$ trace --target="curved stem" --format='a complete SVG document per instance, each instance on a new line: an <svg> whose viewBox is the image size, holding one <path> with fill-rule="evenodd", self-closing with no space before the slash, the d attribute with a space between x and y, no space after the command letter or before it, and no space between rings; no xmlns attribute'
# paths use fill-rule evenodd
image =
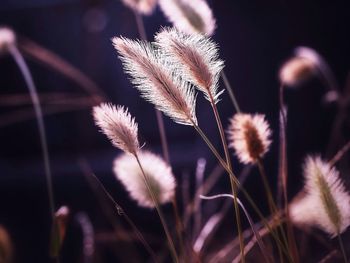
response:
<svg viewBox="0 0 350 263"><path fill-rule="evenodd" d="M55 205L54 196L52 182L52 176L51 171L49 154L46 135L45 128L41 106L37 91L32 77L29 69L22 55L14 44L9 46L9 51L15 61L21 72L28 88L29 92L33 105L36 117L37 125L39 133L40 141L44 163L44 167L46 179L46 183L48 192L49 205L50 207L51 219L54 225L55 214L54 209L54 203ZM58 256L55 255L56 260L58 263Z"/></svg>
<svg viewBox="0 0 350 263"><path fill-rule="evenodd" d="M167 238L171 254L174 262L179 263L179 261L177 253L172 239L163 214L158 201L149 183L148 177L147 176L142 166L138 156L137 153L134 153L134 156L141 170L145 184L149 192L154 203L162 225Z"/></svg>

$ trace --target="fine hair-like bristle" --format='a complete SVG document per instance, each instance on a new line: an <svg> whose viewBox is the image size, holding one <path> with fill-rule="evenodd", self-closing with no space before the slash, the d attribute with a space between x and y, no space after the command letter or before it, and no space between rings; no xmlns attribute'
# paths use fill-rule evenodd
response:
<svg viewBox="0 0 350 263"><path fill-rule="evenodd" d="M128 153L134 154L140 149L138 138L138 126L134 118L133 119L127 109L122 106L115 106L109 103L103 103L98 106L93 107L93 116L96 124L112 143L116 147Z"/></svg>
<svg viewBox="0 0 350 263"><path fill-rule="evenodd" d="M306 196L292 203L290 207L290 214L292 222L302 225L311 226L317 226L322 229L333 237L345 231L345 230L350 224L350 196L339 176L339 173L336 168L332 167L318 156L314 157L308 155L304 166L305 188Z"/></svg>
<svg viewBox="0 0 350 263"><path fill-rule="evenodd" d="M217 44L215 43L209 38L197 33L189 34L184 33L174 28L165 28L155 36L156 43L164 52L167 57L172 63L174 67L181 70L181 75L188 79L200 90L204 93L206 98L211 102L211 98L216 103L221 92L218 92L218 82L220 75L220 73L224 66L224 62L218 58L219 56Z"/></svg>
<svg viewBox="0 0 350 263"><path fill-rule="evenodd" d="M286 62L285 62L281 68L279 73L279 77L281 82L282 83L289 86L296 86L304 82L311 77L316 73L316 66L314 62L314 61L301 57L293 57Z"/></svg>
<svg viewBox="0 0 350 263"><path fill-rule="evenodd" d="M227 131L229 143L229 147L234 148L236 154L240 162L247 164L250 163L255 163L258 159L263 157L268 150L271 143L270 137L271 135L271 131L267 122L264 115L260 114L253 114L255 115L241 113L237 113L231 120L230 126Z"/></svg>
<svg viewBox="0 0 350 263"><path fill-rule="evenodd" d="M157 4L157 0L122 0L122 1L126 6L139 13L144 15L148 15L152 14Z"/></svg>
<svg viewBox="0 0 350 263"><path fill-rule="evenodd" d="M216 27L216 22L213 16L212 11L205 0L159 0L159 4L161 9L170 22L177 28L182 31L190 34L195 33L200 33L209 36L213 35L214 31Z"/></svg>
<svg viewBox="0 0 350 263"><path fill-rule="evenodd" d="M147 177L148 182L157 200L161 204L171 202L171 201L175 194L176 181L170 166L160 157L148 151L140 151L138 154L138 158ZM151 195L149 192L144 180L142 172L134 156L123 154L114 160L114 167L113 169L116 177L123 185L129 193L131 198L135 200L140 206L145 207L154 208L155 205Z"/></svg>
<svg viewBox="0 0 350 263"><path fill-rule="evenodd" d="M118 52L123 63L124 69L132 78L132 82L141 93L144 98L155 105L155 107L178 123L186 125L190 125L197 124L197 120L195 112L195 100L196 102L195 92L191 85L180 77L172 68L159 51L146 42L138 41L134 41L129 39L117 37L113 39L113 43Z"/></svg>
<svg viewBox="0 0 350 263"><path fill-rule="evenodd" d="M9 45L11 45L15 44L16 40L16 36L14 32L9 28L5 27L0 27L0 53L6 52L7 49Z"/></svg>

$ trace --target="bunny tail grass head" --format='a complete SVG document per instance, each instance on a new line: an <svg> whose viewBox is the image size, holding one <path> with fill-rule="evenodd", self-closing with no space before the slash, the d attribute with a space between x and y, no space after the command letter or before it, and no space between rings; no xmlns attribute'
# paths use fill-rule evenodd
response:
<svg viewBox="0 0 350 263"><path fill-rule="evenodd" d="M14 32L9 28L0 26L0 54L6 52L8 47L11 45L15 44L16 40L16 36Z"/></svg>
<svg viewBox="0 0 350 263"><path fill-rule="evenodd" d="M96 124L101 130L101 132L105 134L114 146L128 153L134 154L138 151L140 147L138 139L138 126L134 118L133 119L127 109L122 106L115 106L109 103L102 103L102 104L93 108L93 116Z"/></svg>
<svg viewBox="0 0 350 263"><path fill-rule="evenodd" d="M182 31L190 34L197 33L209 36L213 35L214 31L216 27L216 22L214 18L211 10L205 0L159 0L159 4L161 9L170 22L177 28Z"/></svg>
<svg viewBox="0 0 350 263"><path fill-rule="evenodd" d="M309 79L310 77L314 75L316 71L316 67L314 63L314 61L301 57L293 57L284 63L280 70L279 75L280 81L284 84L293 87L293 86L297 86L302 83Z"/></svg>
<svg viewBox="0 0 350 263"><path fill-rule="evenodd" d="M144 15L148 15L152 14L157 4L157 0L122 0L122 1L126 6L139 13Z"/></svg>
<svg viewBox="0 0 350 263"><path fill-rule="evenodd" d="M253 114L255 115L241 113L237 113L231 120L231 122L227 132L229 141L229 147L234 149L238 158L241 162L246 164L251 163L255 163L258 159L263 157L268 150L271 143L270 137L271 135L271 131L267 122L264 115L260 114Z"/></svg>
<svg viewBox="0 0 350 263"><path fill-rule="evenodd" d="M124 69L131 77L132 82L141 93L144 98L153 104L158 109L178 123L186 125L190 125L197 124L197 120L195 112L196 97L192 86L181 78L169 64L161 53L148 43L139 41L135 41L124 38L117 37L113 39L113 43L119 54L124 66Z"/></svg>
<svg viewBox="0 0 350 263"><path fill-rule="evenodd" d="M171 202L171 201L175 194L176 181L171 169L162 158L148 151L139 151L138 156L139 160L146 175L150 186L157 200L161 204ZM144 180L142 172L136 160L132 155L123 154L114 160L114 172L116 177L124 186L129 193L131 198L135 200L140 206L145 207L154 208L155 205L151 195L149 192Z"/></svg>
<svg viewBox="0 0 350 263"><path fill-rule="evenodd" d="M290 209L291 220L296 224L311 226L317 226L322 229L333 237L343 232L350 225L350 196L339 176L339 172L333 167L333 168L327 163L322 161L320 157L314 157L308 156L304 165L305 187L306 194L305 197L292 203Z"/></svg>
<svg viewBox="0 0 350 263"><path fill-rule="evenodd" d="M209 38L197 33L189 34L184 33L174 28L165 28L155 36L157 44L164 52L168 59L172 62L174 67L180 69L181 75L190 80L197 88L203 92L209 101L211 97L216 103L221 92L218 92L218 82L220 73L224 66L224 62L219 59L218 48L216 44L211 40Z"/></svg>

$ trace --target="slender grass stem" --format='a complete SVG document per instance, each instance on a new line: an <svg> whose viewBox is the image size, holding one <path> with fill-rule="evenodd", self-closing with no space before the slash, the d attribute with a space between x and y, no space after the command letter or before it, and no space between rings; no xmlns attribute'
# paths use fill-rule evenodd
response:
<svg viewBox="0 0 350 263"><path fill-rule="evenodd" d="M236 221L239 239L240 243L241 261L241 262L245 263L244 248L244 240L242 235L242 231L240 215L240 209L238 208L237 195L238 195L237 190L237 184L229 177L230 178L231 190L234 197L234 205ZM224 132L223 126L213 97L212 97L211 93L209 93L211 105L214 113L217 125L219 130L220 136L224 150L225 157L228 168L228 169L232 171L232 164L230 159L230 155L228 150L228 146Z"/></svg>
<svg viewBox="0 0 350 263"><path fill-rule="evenodd" d="M232 88L224 71L223 69L221 72L221 76L227 91L237 113L240 113L241 111L239 105L235 96Z"/></svg>
<svg viewBox="0 0 350 263"><path fill-rule="evenodd" d="M262 160L259 159L257 162L258 167L263 183L267 197L270 211L272 215L278 212L278 210L273 198L272 193L266 174ZM280 229L281 233L286 246L288 247L288 242L282 226L279 221L277 225L281 228ZM283 259L281 251L281 247L278 245L279 254L280 258L280 261L283 262ZM278 231L276 229L276 235L278 235Z"/></svg>
<svg viewBox="0 0 350 263"><path fill-rule="evenodd" d="M107 190L102 183L97 177L95 174L90 172L91 175L95 180L98 184L101 189L105 194L109 200L113 203L114 206L117 210L118 214L122 216L130 226L140 241L152 258L153 262L158 262L157 258L154 252L148 243L143 236L141 232L126 213L125 212L123 208L118 204ZM86 165L87 164L83 163L82 164L87 171L86 167Z"/></svg>
<svg viewBox="0 0 350 263"><path fill-rule="evenodd" d="M343 257L345 263L348 263L348 261L346 253L342 239L340 233L337 234L339 244Z"/></svg>
<svg viewBox="0 0 350 263"><path fill-rule="evenodd" d="M45 129L45 123L44 125L43 115L38 94L32 76L28 67L22 55L15 45L9 45L9 51L16 63L20 70L22 74L28 89L33 105L35 113L42 151L46 181L46 185L47 187L51 218L54 227L55 213L55 205L53 189L51 169L50 164L50 160ZM55 257L57 262L59 262L59 256Z"/></svg>
<svg viewBox="0 0 350 263"><path fill-rule="evenodd" d="M344 155L349 149L350 151L350 141L348 141L334 156L329 162L330 167L331 166L334 166Z"/></svg>
<svg viewBox="0 0 350 263"><path fill-rule="evenodd" d="M299 261L299 257L297 249L293 230L289 219L288 198L288 174L287 151L286 131L287 123L287 118L285 110L284 95L284 86L282 82L279 89L280 125L280 173L279 178L282 182L284 202L285 213L286 217L287 233L288 243L289 249L295 262L298 263Z"/></svg>
<svg viewBox="0 0 350 263"><path fill-rule="evenodd" d="M134 156L141 170L145 184L148 190L155 205L155 207L157 211L162 225L167 238L170 251L174 262L179 263L179 259L175 248L174 243L171 237L170 232L168 228L163 214L158 201L149 183L148 177L144 171L144 170L137 154L138 153L134 153Z"/></svg>
<svg viewBox="0 0 350 263"><path fill-rule="evenodd" d="M181 219L179 215L177 202L175 196L172 200L172 205L174 214L176 221L176 231L179 239L180 251L180 256L181 254L183 258L186 258L185 247L183 237L183 231L184 227L182 223Z"/></svg>
<svg viewBox="0 0 350 263"><path fill-rule="evenodd" d="M265 218L247 191L242 187L241 188L238 180L232 171L232 170L228 169L228 168L225 162L205 134L200 128L198 125L196 125L192 120L192 124L195 129L201 137L205 142L217 159L222 166L228 173L231 179L236 183L239 188L243 193L248 201L260 218L264 224L273 236L275 240L283 249L283 251L291 263L292 262L293 262L288 252L283 245L278 236L275 235Z"/></svg>

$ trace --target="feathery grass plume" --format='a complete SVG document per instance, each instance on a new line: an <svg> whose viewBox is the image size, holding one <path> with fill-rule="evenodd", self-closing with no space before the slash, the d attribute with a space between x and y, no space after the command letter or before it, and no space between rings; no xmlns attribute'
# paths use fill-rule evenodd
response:
<svg viewBox="0 0 350 263"><path fill-rule="evenodd" d="M157 0L122 0L122 1L126 6L130 8L136 12L144 15L148 15L152 14L154 10L157 3Z"/></svg>
<svg viewBox="0 0 350 263"><path fill-rule="evenodd" d="M155 36L156 43L165 53L168 58L172 63L174 67L180 69L181 75L190 80L197 88L203 92L208 100L211 101L211 97L215 103L218 102L218 97L223 92L218 92L218 80L220 76L220 73L224 66L224 62L217 57L219 57L217 44L215 43L209 38L197 33L189 35L174 28L165 28Z"/></svg>
<svg viewBox="0 0 350 263"><path fill-rule="evenodd" d="M216 22L214 18L211 10L205 0L190 0L192 1L184 0L159 0L159 4L161 9L169 21L177 28L182 31L190 34L195 33L200 33L209 36L213 35L214 31L216 27Z"/></svg>
<svg viewBox="0 0 350 263"><path fill-rule="evenodd" d="M266 120L264 115L260 114L251 114L237 113L231 120L230 126L227 131L229 143L229 147L234 148L237 156L241 162L247 164L251 163L255 163L260 158L267 152L271 143L270 137L272 133Z"/></svg>
<svg viewBox="0 0 350 263"><path fill-rule="evenodd" d="M132 78L132 82L141 93L144 98L155 105L156 108L171 118L176 122L180 124L189 125L197 124L197 120L195 112L195 100L196 102L195 92L189 83L184 81L171 67L162 54L148 43L141 41L134 41L129 39L117 37L113 39L113 43L118 52L123 63L124 69Z"/></svg>
<svg viewBox="0 0 350 263"><path fill-rule="evenodd" d="M171 201L175 194L176 182L170 166L160 157L148 151L140 151L138 154L142 167L147 177L148 182L159 204L163 204ZM129 193L131 198L135 200L140 206L145 207L154 208L155 204L144 181L142 172L136 160L132 155L123 154L114 160L114 173L117 178L124 186Z"/></svg>
<svg viewBox="0 0 350 263"><path fill-rule="evenodd" d="M339 172L321 159L319 156L313 157L309 156L306 160L304 168L305 186L306 195L292 203L290 209L290 216L293 223L308 226L315 225L322 229L333 237L345 231L345 230L350 224L350 196L339 176Z"/></svg>
<svg viewBox="0 0 350 263"><path fill-rule="evenodd" d="M115 106L109 103L103 103L98 106L93 107L93 116L96 124L101 130L101 132L105 134L114 146L128 153L134 154L138 151L140 147L138 139L138 126L134 118L130 114L127 109L122 106Z"/></svg>
<svg viewBox="0 0 350 263"><path fill-rule="evenodd" d="M9 45L11 45L15 44L16 40L16 37L14 32L10 29L6 27L0 27L0 54L6 52Z"/></svg>
<svg viewBox="0 0 350 263"><path fill-rule="evenodd" d="M297 86L301 84L313 76L316 72L316 66L314 61L301 57L293 57L284 63L280 70L279 75L280 81L284 84L290 86Z"/></svg>

